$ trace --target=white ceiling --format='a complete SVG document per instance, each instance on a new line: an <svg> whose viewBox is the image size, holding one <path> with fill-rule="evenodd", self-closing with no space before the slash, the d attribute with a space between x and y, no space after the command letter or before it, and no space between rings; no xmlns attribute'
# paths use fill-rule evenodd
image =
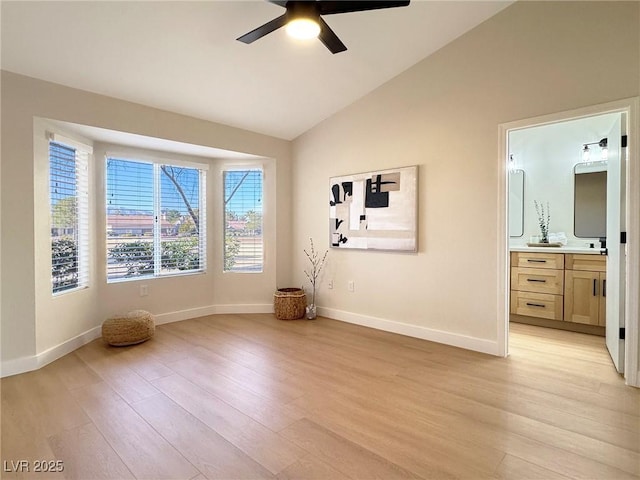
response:
<svg viewBox="0 0 640 480"><path fill-rule="evenodd" d="M263 1L135 2L106 1L57 2L1 1L1 67L5 70L93 92L286 139L292 139L397 75L509 5L510 1L414 1L408 7L326 16L325 20L348 47L346 52L333 55L317 40L303 43L289 39L282 28L250 45L235 41L237 37L282 14L285 9Z"/></svg>

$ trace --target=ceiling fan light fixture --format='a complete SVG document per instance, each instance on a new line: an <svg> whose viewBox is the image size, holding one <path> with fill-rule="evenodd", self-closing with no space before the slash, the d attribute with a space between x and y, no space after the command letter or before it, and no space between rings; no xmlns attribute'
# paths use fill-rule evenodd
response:
<svg viewBox="0 0 640 480"><path fill-rule="evenodd" d="M317 38L320 32L320 25L314 20L310 18L297 18L288 22L285 28L288 35L294 38L304 40Z"/></svg>
<svg viewBox="0 0 640 480"><path fill-rule="evenodd" d="M408 6L411 0L359 0L355 1L317 0L268 0L268 1L286 9L285 13L237 38L238 41L249 44L285 26L288 35L301 39L311 39L317 37L333 55L348 50L344 44L323 18L323 15L328 15Z"/></svg>

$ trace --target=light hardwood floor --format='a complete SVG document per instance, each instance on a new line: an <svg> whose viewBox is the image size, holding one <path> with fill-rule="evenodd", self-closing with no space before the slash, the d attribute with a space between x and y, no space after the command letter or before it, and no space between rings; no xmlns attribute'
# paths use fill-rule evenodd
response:
<svg viewBox="0 0 640 480"><path fill-rule="evenodd" d="M37 371L2 379L2 478L147 479L400 479L409 478L528 479L613 479L640 478L640 391L625 386L612 367L601 337L513 324L511 328L511 357L503 359L321 318L314 321L278 321L271 315L218 315L159 326L153 340L133 347L109 348L97 340ZM63 473L9 473L21 459L33 470L35 460L59 460L65 463Z"/></svg>

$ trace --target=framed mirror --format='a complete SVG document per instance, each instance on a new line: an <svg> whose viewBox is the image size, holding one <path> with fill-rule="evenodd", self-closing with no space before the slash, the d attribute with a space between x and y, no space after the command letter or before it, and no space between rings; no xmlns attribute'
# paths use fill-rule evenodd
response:
<svg viewBox="0 0 640 480"><path fill-rule="evenodd" d="M520 237L523 235L524 221L524 170L514 170L509 172L509 237Z"/></svg>
<svg viewBox="0 0 640 480"><path fill-rule="evenodd" d="M607 162L601 161L574 165L574 236L582 238L593 238L606 237L607 188Z"/></svg>

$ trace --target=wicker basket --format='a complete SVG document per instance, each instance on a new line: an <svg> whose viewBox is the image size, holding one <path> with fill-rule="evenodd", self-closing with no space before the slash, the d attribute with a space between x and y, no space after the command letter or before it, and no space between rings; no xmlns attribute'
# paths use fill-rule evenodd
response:
<svg viewBox="0 0 640 480"><path fill-rule="evenodd" d="M274 309L276 318L283 320L291 320L303 318L305 314L306 302L306 296L304 290L297 288L280 288L274 294Z"/></svg>

